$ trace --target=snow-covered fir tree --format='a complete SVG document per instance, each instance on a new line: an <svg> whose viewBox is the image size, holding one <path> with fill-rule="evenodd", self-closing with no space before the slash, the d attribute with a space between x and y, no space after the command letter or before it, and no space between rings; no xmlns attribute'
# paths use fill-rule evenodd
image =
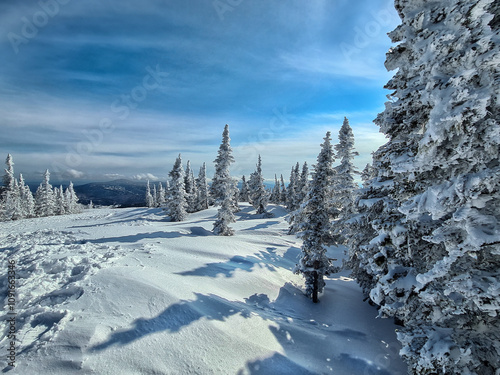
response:
<svg viewBox="0 0 500 375"><path fill-rule="evenodd" d="M232 149L230 145L229 128L226 123L223 133L222 142L218 152L218 156L215 161L215 172L211 187L211 194L215 200L215 204L220 205L216 222L214 224L213 232L218 235L231 235L235 232L228 226L235 221L234 213L237 209L234 201L236 186L230 174L230 166L234 161L232 154Z"/></svg>
<svg viewBox="0 0 500 375"><path fill-rule="evenodd" d="M281 191L280 188L280 181L279 183L276 173L275 176L275 183L269 198L270 203L279 204L280 204Z"/></svg>
<svg viewBox="0 0 500 375"><path fill-rule="evenodd" d="M40 217L51 216L55 214L56 205L53 188L50 182L50 173L48 169L44 172L44 180L39 186L36 192L35 199L36 204L35 209L36 215Z"/></svg>
<svg viewBox="0 0 500 375"><path fill-rule="evenodd" d="M166 202L165 195L165 191L161 182L159 182L158 186L156 200L158 208L159 207L164 207Z"/></svg>
<svg viewBox="0 0 500 375"><path fill-rule="evenodd" d="M192 170L190 161L188 159L185 174L185 182L186 200L188 204L187 210L189 213L196 212L196 200L197 196L196 185L193 170Z"/></svg>
<svg viewBox="0 0 500 375"><path fill-rule="evenodd" d="M172 221L176 222L185 220L187 216L187 209L188 205L186 199L184 172L182 165L182 161L180 153L174 164L173 169L169 173L170 178L172 183L170 191L170 199L168 202L168 213Z"/></svg>
<svg viewBox="0 0 500 375"><path fill-rule="evenodd" d="M57 215L63 215L66 213L64 191L62 185L59 186L61 187L55 187L54 189L55 205L54 214Z"/></svg>
<svg viewBox="0 0 500 375"><path fill-rule="evenodd" d="M204 163L200 168L198 176L196 180L196 187L197 185L196 193L197 191L196 198L196 211L204 210L209 208L209 191L206 174L206 163Z"/></svg>
<svg viewBox="0 0 500 375"><path fill-rule="evenodd" d="M304 214L304 204L310 187L309 184L309 171L308 166L306 161L303 165L302 171L298 179L295 187L296 195L296 209L291 212L287 220L289 223L289 234L297 234L300 230L302 224L305 219Z"/></svg>
<svg viewBox="0 0 500 375"><path fill-rule="evenodd" d="M3 177L3 183L4 191L13 191L14 189L15 178L14 173L14 164L13 159L11 154L8 154L5 162L6 166L5 170L4 168L5 173Z"/></svg>
<svg viewBox="0 0 500 375"><path fill-rule="evenodd" d="M360 175L363 182L364 183L370 180L374 177L375 173L375 171L373 167L370 163L368 163L363 170Z"/></svg>
<svg viewBox="0 0 500 375"><path fill-rule="evenodd" d="M158 207L157 198L158 194L157 193L156 184L153 184L152 190L151 193L153 201L153 206L151 207Z"/></svg>
<svg viewBox="0 0 500 375"><path fill-rule="evenodd" d="M215 165L215 171L210 188L210 193L214 201L215 205L220 205L224 199L225 195L226 186L230 186L231 190L231 195L234 189L228 183L229 179L232 182L230 175L230 165L234 162L234 158L232 155L232 149L230 145L229 127L226 123L222 137L222 142L219 148L217 157L214 161Z"/></svg>
<svg viewBox="0 0 500 375"><path fill-rule="evenodd" d="M150 183L148 179L146 186L146 193L145 198L146 202L146 206L150 208L155 207L154 200L153 196L151 192Z"/></svg>
<svg viewBox="0 0 500 375"><path fill-rule="evenodd" d="M249 188L250 202L255 209L257 210L257 214L267 214L266 208L268 203L269 197L268 193L265 188L264 183L264 179L262 175L262 162L260 154L258 157L258 162L256 166L256 170L251 174L249 181Z"/></svg>
<svg viewBox="0 0 500 375"><path fill-rule="evenodd" d="M29 187L25 182L22 174L20 174L19 179L19 192L22 217L27 218L31 218L35 216L35 203L33 195Z"/></svg>
<svg viewBox="0 0 500 375"><path fill-rule="evenodd" d="M300 206L305 199L307 194L309 190L309 170L307 162L304 162L300 176L298 180L297 189L296 194L297 192L297 197L298 205Z"/></svg>
<svg viewBox="0 0 500 375"><path fill-rule="evenodd" d="M283 175L281 175L280 178L280 204L282 205L286 205L287 197L287 190L285 184Z"/></svg>
<svg viewBox="0 0 500 375"><path fill-rule="evenodd" d="M438 2L416 2L397 0L395 5L403 22L390 35L397 46L388 53L386 67L399 70L388 84L393 99L376 121L390 141L374 154L375 177L371 179L358 203L371 207L366 212L372 225L364 234L356 254L361 260L361 271L372 278L370 296L373 301L381 306L381 315L396 316L404 326L397 335L403 346L402 353L412 373L493 374L500 366L499 274L500 264L500 167L499 163L500 111L498 90L500 77L499 27L500 7L492 0L479 1L453 0Z"/></svg>
<svg viewBox="0 0 500 375"><path fill-rule="evenodd" d="M249 186L245 176L243 174L242 179L242 184L241 189L239 195L239 201L242 202L248 202L250 201L249 190Z"/></svg>
<svg viewBox="0 0 500 375"><path fill-rule="evenodd" d="M330 197L330 187L334 173L333 167L334 155L330 137L331 133L327 131L321 151L317 159L317 163L314 167L313 177L303 210L303 214L304 220L301 226L301 235L303 242L300 262L296 267L294 271L303 275L306 280L306 294L316 302L318 293L321 293L325 285L324 276L331 272L331 265L329 260L326 255L326 246L331 245L330 224L329 216L327 208Z"/></svg>
<svg viewBox="0 0 500 375"><path fill-rule="evenodd" d="M339 211L339 215L338 219L332 223L332 232L338 237L337 241L342 243L348 238L349 234L347 222L355 209L354 205L356 197L358 191L358 187L354 180L354 176L359 173L353 163L354 156L360 155L354 149L354 136L351 128L348 119L344 118L343 124L338 134L339 143L335 145L336 155L337 160L340 160L340 164L335 167L336 174L334 178L332 187L333 193L333 198L332 205Z"/></svg>
<svg viewBox="0 0 500 375"><path fill-rule="evenodd" d="M79 203L79 199L74 189L74 186L71 180L68 186L65 191L65 196L66 212L71 214L78 213L82 212L83 208L81 204Z"/></svg>
<svg viewBox="0 0 500 375"><path fill-rule="evenodd" d="M286 192L287 196L287 203L286 203L288 211L294 211L299 207L300 203L298 199L298 192L299 180L300 176L299 174L300 170L300 166L298 161L295 166L296 167L292 167L290 177L290 181L287 188Z"/></svg>
<svg viewBox="0 0 500 375"><path fill-rule="evenodd" d="M23 218L20 193L18 181L14 179L11 189L10 187L4 191L4 197L2 201L2 220L6 221L9 220L17 220Z"/></svg>

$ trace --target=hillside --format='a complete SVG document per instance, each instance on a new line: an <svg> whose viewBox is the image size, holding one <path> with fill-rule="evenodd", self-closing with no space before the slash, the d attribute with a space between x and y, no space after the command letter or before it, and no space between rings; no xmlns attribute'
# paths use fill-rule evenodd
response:
<svg viewBox="0 0 500 375"><path fill-rule="evenodd" d="M186 222L170 223L160 209L133 208L88 210L81 214L0 223L2 273L1 280L2 294L6 295L8 261L15 261L17 295L15 300L16 368L8 367L4 354L0 358L0 367L10 374L256 374L405 374L406 367L397 354L400 348L392 321L377 319L377 310L364 301L359 287L344 271L328 279L325 293L320 296L320 303L314 304L303 295L303 279L291 273L300 251L300 240L287 234L286 212L281 207L271 206L275 217L265 219L256 215L250 206L242 205L233 237L213 236L211 232L216 210L212 208L189 216ZM4 324L0 349L6 354L9 344L6 338L8 324ZM340 259L343 255L343 248L331 248L329 256Z"/></svg>

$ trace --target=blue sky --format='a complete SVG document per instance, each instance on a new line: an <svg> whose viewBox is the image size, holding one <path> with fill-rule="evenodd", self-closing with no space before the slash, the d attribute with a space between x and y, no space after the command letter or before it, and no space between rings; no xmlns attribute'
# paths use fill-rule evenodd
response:
<svg viewBox="0 0 500 375"><path fill-rule="evenodd" d="M232 174L239 177L254 170L258 154L262 155L264 175L271 180L276 172L288 178L291 168L296 162L314 164L326 131L331 131L334 143L344 117L348 117L354 132L358 157L355 163L361 168L371 160L371 153L386 141L372 121L383 109L388 91L382 88L392 75L384 67L385 53L392 46L387 35L399 22L391 0L309 0L272 1L268 0L86 0L57 0L23 1L7 0L0 3L0 127L0 155L13 154L16 172L36 180L46 168L51 169L54 181L93 181L120 178L165 179L180 152L185 163L189 159L195 171L205 161L211 176L224 124L229 124L235 159Z"/></svg>

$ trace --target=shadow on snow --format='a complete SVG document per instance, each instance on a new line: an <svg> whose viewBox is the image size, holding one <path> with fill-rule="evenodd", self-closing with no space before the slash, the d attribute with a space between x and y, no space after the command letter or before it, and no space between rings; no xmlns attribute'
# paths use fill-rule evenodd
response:
<svg viewBox="0 0 500 375"><path fill-rule="evenodd" d="M295 266L300 249L293 247L289 248L283 256L276 254L276 247L267 247L266 251L262 251L246 257L240 256L235 256L224 262L219 262L209 263L193 270L176 273L183 276L202 276L214 278L220 275L227 277L225 278L233 277L236 270L242 270L248 272L252 272L257 264L261 268L266 268L271 271L276 271L276 267L281 267L291 270Z"/></svg>
<svg viewBox="0 0 500 375"><path fill-rule="evenodd" d="M367 339L363 333L352 330L339 330L334 328L330 321L328 326L314 320L316 306L304 309L304 293L288 282L280 290L277 299L272 303L266 294L255 294L247 298L244 302L228 300L216 295L195 293L196 298L192 300L183 300L170 306L157 316L149 319L141 318L134 320L131 328L113 333L106 341L91 347L90 351L102 351L116 345L124 346L151 334L162 332L175 333L201 319L225 322L231 316L240 316L246 319L257 316L270 323L269 330L276 338L285 352L285 355L274 351L268 358L260 358L247 362L244 369L239 370L238 374L248 373L256 375L261 374L314 374L306 368L312 359L315 364L315 371L321 367L321 373L334 372L338 370L342 373L366 373L384 375L390 374L385 370L377 367L368 361L343 352L343 348L338 344L347 339L362 343Z"/></svg>

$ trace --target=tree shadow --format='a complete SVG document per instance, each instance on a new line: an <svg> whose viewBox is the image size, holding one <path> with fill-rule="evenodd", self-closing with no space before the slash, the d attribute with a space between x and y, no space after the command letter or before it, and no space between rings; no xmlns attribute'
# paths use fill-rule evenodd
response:
<svg viewBox="0 0 500 375"><path fill-rule="evenodd" d="M270 374L277 375L287 375L291 374L298 375L314 375L315 373L310 371L296 363L280 353L275 353L272 356L264 359L260 359L253 361L248 361L246 364L246 371L240 370L236 375L243 375L244 373L248 373L252 375L266 375Z"/></svg>
<svg viewBox="0 0 500 375"><path fill-rule="evenodd" d="M276 247L269 247L264 251L260 251L252 255L244 257L242 256L235 256L224 262L208 263L203 266L190 271L186 271L177 273L176 274L184 276L202 276L214 278L220 275L229 278L234 276L236 270L242 270L251 273L256 265L262 268L266 268L271 271L276 271L276 267L279 267L281 257L276 254Z"/></svg>
<svg viewBox="0 0 500 375"><path fill-rule="evenodd" d="M183 232L175 231L167 232L161 231L153 232L139 233L132 235L127 236L111 237L95 239L87 240L84 242L99 243L97 244L112 242L130 243L134 243L146 239L168 239L184 237L193 237L214 236L213 233L200 226L201 227L195 226L189 228L189 232Z"/></svg>
<svg viewBox="0 0 500 375"><path fill-rule="evenodd" d="M195 293L196 298L192 300L183 300L170 306L157 316L149 319L141 318L135 320L129 329L113 332L106 341L93 346L88 350L100 352L114 346L124 346L149 335L160 332L175 333L197 321L204 319L210 321L214 320L222 322L233 316L240 316L246 319L257 316L270 323L268 329L273 334L285 353L272 352L269 358L259 358L247 362L237 374L305 374L322 373L357 374L365 373L385 375L391 374L383 367L365 358L362 348L358 356L348 352L348 348L341 345L349 339L354 341L353 345L363 345L367 339L364 333L348 329L339 329L330 321L318 321L317 316L324 316L318 309L318 305L306 305L302 290L287 282L280 290L276 300L271 302L266 294L254 294L242 301L231 301L216 295ZM313 367L313 371L308 369L309 365ZM331 316L332 321L336 318Z"/></svg>
<svg viewBox="0 0 500 375"><path fill-rule="evenodd" d="M273 225L281 223L278 221L267 221L267 222L260 224L257 225L253 227L244 229L241 231L249 231L261 229L265 229Z"/></svg>
<svg viewBox="0 0 500 375"><path fill-rule="evenodd" d="M209 320L214 320L223 321L229 317L238 314L246 318L250 317L250 310L246 308L244 303L236 301L230 301L213 294L205 295L199 293L195 293L196 299L192 301L184 301L171 305L159 315L153 318L149 319L140 318L134 321L132 328L112 334L108 340L91 348L90 351L102 351L114 345L125 345L146 336L157 332L166 331L172 333L178 332L183 328L202 318Z"/></svg>

